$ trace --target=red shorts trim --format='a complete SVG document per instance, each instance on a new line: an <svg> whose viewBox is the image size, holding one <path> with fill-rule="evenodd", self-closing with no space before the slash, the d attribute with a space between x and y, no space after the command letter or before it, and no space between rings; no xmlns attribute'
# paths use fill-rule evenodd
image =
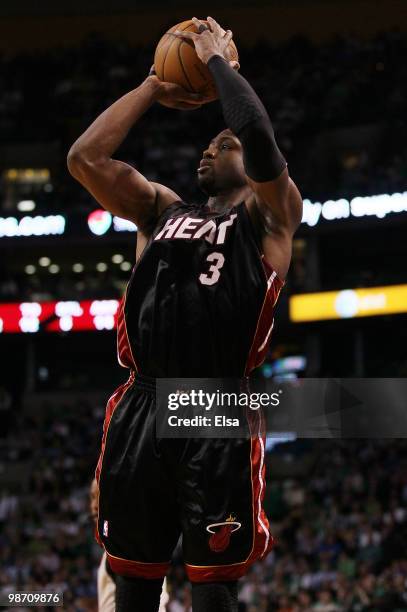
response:
<svg viewBox="0 0 407 612"><path fill-rule="evenodd" d="M137 577L149 579L163 579L166 575L170 566L170 562L156 563L145 563L129 560L119 558L111 555L106 551L108 561L111 568L114 573L123 576Z"/></svg>
<svg viewBox="0 0 407 612"><path fill-rule="evenodd" d="M254 542L252 551L246 562L246 570L255 561L264 559L274 546L275 542L270 532L270 527L268 519L263 508L263 504L265 493L266 477L265 454L265 427L264 414L260 409L254 412L249 411L248 419L251 435L251 444L252 442L251 455L252 490Z"/></svg>
<svg viewBox="0 0 407 612"><path fill-rule="evenodd" d="M193 566L187 564L185 565L188 578L191 582L207 582L228 581L237 580L246 574L247 570L246 563L238 564L224 566L207 566L203 567Z"/></svg>

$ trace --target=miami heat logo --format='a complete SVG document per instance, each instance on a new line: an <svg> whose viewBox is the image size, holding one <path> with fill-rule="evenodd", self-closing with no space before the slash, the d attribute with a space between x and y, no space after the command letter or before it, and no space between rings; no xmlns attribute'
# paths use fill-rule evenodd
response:
<svg viewBox="0 0 407 612"><path fill-rule="evenodd" d="M241 528L241 523L236 521L234 516L230 515L224 522L215 523L207 526L206 529L211 535L209 539L209 546L212 551L219 553L225 551L229 545L231 536L231 534Z"/></svg>

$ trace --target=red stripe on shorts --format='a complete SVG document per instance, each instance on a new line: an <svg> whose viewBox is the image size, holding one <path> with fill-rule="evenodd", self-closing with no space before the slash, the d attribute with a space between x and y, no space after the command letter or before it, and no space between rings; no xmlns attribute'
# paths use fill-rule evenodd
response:
<svg viewBox="0 0 407 612"><path fill-rule="evenodd" d="M149 579L160 579L165 577L168 572L170 566L170 562L154 563L146 563L118 558L111 555L106 551L108 562L113 572L119 575L124 576L137 577Z"/></svg>

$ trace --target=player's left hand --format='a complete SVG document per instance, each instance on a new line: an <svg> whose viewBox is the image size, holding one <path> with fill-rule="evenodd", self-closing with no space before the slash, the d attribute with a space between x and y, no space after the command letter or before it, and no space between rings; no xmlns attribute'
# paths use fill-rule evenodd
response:
<svg viewBox="0 0 407 612"><path fill-rule="evenodd" d="M152 66L149 73L148 79L154 80L157 86L156 93L156 101L166 107L181 110L194 110L198 109L210 100L199 94L192 93L187 91L180 86L172 83L159 80L155 73L154 66Z"/></svg>
<svg viewBox="0 0 407 612"><path fill-rule="evenodd" d="M182 39L191 40L194 44L196 52L200 60L206 65L213 55L219 55L228 61L232 68L238 70L240 66L237 61L230 61L225 53L233 36L231 29L226 31L211 17L207 18L208 25L193 16L192 20L198 29L198 33L187 31L181 31L177 30L172 34Z"/></svg>

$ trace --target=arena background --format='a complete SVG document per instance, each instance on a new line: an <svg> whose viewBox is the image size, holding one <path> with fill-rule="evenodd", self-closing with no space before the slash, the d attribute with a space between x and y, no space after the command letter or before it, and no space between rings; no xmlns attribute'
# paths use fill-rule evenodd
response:
<svg viewBox="0 0 407 612"><path fill-rule="evenodd" d="M407 372L407 270L406 22L404 1L318 1L294 0L208 5L150 2L100 2L40 3L4 1L0 7L0 416L0 590L63 588L66 610L96 610L96 571L100 552L93 539L88 509L88 491L98 453L105 401L127 374L116 363L114 326L118 303L135 257L135 228L105 213L66 172L66 153L74 140L102 109L143 80L151 64L155 42L168 26L189 17L210 14L232 29L241 55L241 69L266 104L291 173L305 200L304 220L295 238L292 266L279 305L270 353L258 376L268 377L405 377ZM307 440L268 442L268 478L267 507L278 543L265 565L257 566L241 584L241 611L250 612L407 610L407 445L405 440ZM216 102L195 115L153 107L131 133L118 154L154 180L158 178L189 200L203 199L191 179L205 143L224 124ZM170 579L170 612L189 611L189 590L177 553Z"/></svg>

